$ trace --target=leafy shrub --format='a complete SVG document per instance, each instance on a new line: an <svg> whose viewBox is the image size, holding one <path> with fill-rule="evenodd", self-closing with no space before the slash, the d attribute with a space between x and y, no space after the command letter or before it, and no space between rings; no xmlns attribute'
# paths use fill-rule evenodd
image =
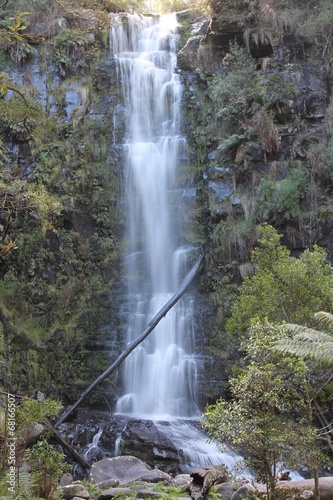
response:
<svg viewBox="0 0 333 500"><path fill-rule="evenodd" d="M218 127L222 136L228 133L233 132L237 133L241 125L240 121L248 111L255 77L255 67L254 60L247 54L246 50L235 43L230 43L230 51L223 60L225 74L215 76L212 81L211 86L211 97L216 110L215 117Z"/></svg>
<svg viewBox="0 0 333 500"><path fill-rule="evenodd" d="M35 486L36 494L45 499L49 500L53 497L53 493L57 486L59 478L66 472L69 470L70 466L64 463L64 455L56 450L44 440L41 440L30 450L26 452L27 459L32 469L32 474Z"/></svg>
<svg viewBox="0 0 333 500"><path fill-rule="evenodd" d="M61 76L67 76L70 72L72 64L76 61L83 57L88 50L94 43L88 33L78 29L65 28L60 31L55 40L55 47L54 60L59 68Z"/></svg>
<svg viewBox="0 0 333 500"><path fill-rule="evenodd" d="M262 179L257 190L257 209L259 210L260 216L263 220L276 217L278 212L287 220L296 217L300 214L300 203L305 193L305 189L307 181L307 176L304 170L298 168L294 168L287 177L278 183L271 179Z"/></svg>
<svg viewBox="0 0 333 500"><path fill-rule="evenodd" d="M275 201L277 210L283 213L286 219L289 219L298 215L300 211L300 202L303 196L306 183L306 173L301 169L294 169L287 178L282 180L277 190Z"/></svg>

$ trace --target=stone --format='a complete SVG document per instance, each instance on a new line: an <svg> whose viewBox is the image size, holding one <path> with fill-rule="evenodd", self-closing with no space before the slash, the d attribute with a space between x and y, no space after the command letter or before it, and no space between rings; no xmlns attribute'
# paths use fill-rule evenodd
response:
<svg viewBox="0 0 333 500"><path fill-rule="evenodd" d="M111 500L118 495L124 495L129 497L131 494L131 490L128 488L111 488L104 491L98 496L98 500Z"/></svg>
<svg viewBox="0 0 333 500"><path fill-rule="evenodd" d="M115 487L119 486L119 480L115 479L109 479L104 481L103 480L100 484L99 482L98 485L100 488L117 488Z"/></svg>
<svg viewBox="0 0 333 500"><path fill-rule="evenodd" d="M184 485L188 485L190 484L192 480L190 475L188 474L179 474L175 476L171 481L172 484L180 486Z"/></svg>
<svg viewBox="0 0 333 500"><path fill-rule="evenodd" d="M72 484L74 480L72 475L70 473L66 473L60 478L59 485L62 487L67 486Z"/></svg>
<svg viewBox="0 0 333 500"><path fill-rule="evenodd" d="M286 482L285 481L277 483L277 491L283 492L287 492L293 489L297 489L302 495L306 491L314 491L314 479L307 479L305 480L294 480ZM319 482L320 500L333 500L333 477L319 477Z"/></svg>
<svg viewBox="0 0 333 500"><path fill-rule="evenodd" d="M171 479L172 479L170 475L158 469L154 469L152 470L147 472L140 476L140 480L150 483L156 483L164 481L165 482L171 483Z"/></svg>
<svg viewBox="0 0 333 500"><path fill-rule="evenodd" d="M149 498L153 498L157 499L162 497L163 495L162 493L151 490L141 490L137 492L137 494L136 498L146 499Z"/></svg>
<svg viewBox="0 0 333 500"><path fill-rule="evenodd" d="M208 185L209 189L209 190L213 192L217 201L223 201L229 199L229 198L233 193L234 189L232 184L229 184L222 182L209 181Z"/></svg>
<svg viewBox="0 0 333 500"><path fill-rule="evenodd" d="M117 479L119 483L124 485L139 478L150 470L150 467L141 460L132 456L127 456L125 455L101 460L92 464L90 476L93 483L97 484L110 479Z"/></svg>
<svg viewBox="0 0 333 500"><path fill-rule="evenodd" d="M220 484L216 486L218 495L220 496L221 500L230 500L236 489L236 487L235 483L231 482L227 482L227 483Z"/></svg>
<svg viewBox="0 0 333 500"><path fill-rule="evenodd" d="M89 499L90 497L89 493L82 484L78 483L74 483L69 485L62 487L63 498L66 500L71 500L75 497L77 497L81 499Z"/></svg>
<svg viewBox="0 0 333 500"><path fill-rule="evenodd" d="M250 493L254 493L257 491L255 487L250 483L247 483L238 488L236 492L235 491L231 497L231 500L241 500L247 497Z"/></svg>

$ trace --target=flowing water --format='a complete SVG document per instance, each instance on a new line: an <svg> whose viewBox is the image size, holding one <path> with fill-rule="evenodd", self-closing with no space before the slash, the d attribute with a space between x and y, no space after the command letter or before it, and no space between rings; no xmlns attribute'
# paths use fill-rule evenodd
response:
<svg viewBox="0 0 333 500"><path fill-rule="evenodd" d="M180 132L182 86L176 70L177 47L176 20L175 15L156 17L141 17L137 15L114 15L112 19L111 40L111 52L118 62L118 68L124 94L126 110L126 135L124 147L126 154L126 193L128 201L128 244L125 262L128 284L128 342L132 341L144 328L177 289L189 269L189 261L195 250L189 246L177 247L179 232L176 222L175 211L172 207L172 190L176 190L175 177L178 160L186 152L186 141ZM187 293L167 314L147 339L134 350L125 362L123 373L123 394L118 400L116 413L161 421L170 421L169 425L160 423L160 427L175 444L184 461L190 466L194 465L226 462L226 454L219 453L215 446L207 447L207 437L183 420L197 418L200 414L197 395L197 361L194 353L194 301Z"/></svg>
<svg viewBox="0 0 333 500"><path fill-rule="evenodd" d="M189 269L187 263L191 248L175 248L177 233L176 223L171 218L171 191L175 186L175 171L179 155L184 153L186 141L180 133L181 99L182 89L179 76L175 71L177 40L175 15L157 17L124 16L114 16L111 34L111 50L117 59L124 93L127 113L125 150L127 159L126 171L127 179L126 185L128 201L128 252L125 260L128 283L129 311L128 341L133 340L175 292ZM145 342L136 348L126 361L124 371L124 394L118 401L116 412L157 418L180 417L190 417L198 414L196 385L197 367L193 352L193 301L187 296L167 314Z"/></svg>

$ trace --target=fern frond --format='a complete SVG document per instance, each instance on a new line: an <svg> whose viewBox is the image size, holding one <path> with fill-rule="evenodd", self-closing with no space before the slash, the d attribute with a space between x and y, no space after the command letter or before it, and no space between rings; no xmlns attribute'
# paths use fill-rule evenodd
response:
<svg viewBox="0 0 333 500"><path fill-rule="evenodd" d="M241 134L232 134L232 135L223 141L217 148L218 151L222 151L222 152L233 148L238 145L244 138L245 140L245 135Z"/></svg>
<svg viewBox="0 0 333 500"><path fill-rule="evenodd" d="M328 327L332 329L333 327L333 314L326 312L322 311L318 311L314 316L315 321L316 321L319 326L323 326Z"/></svg>
<svg viewBox="0 0 333 500"><path fill-rule="evenodd" d="M276 348L281 351L290 353L298 356L311 358L328 364L333 365L333 336L324 332L320 331L296 324L287 324L283 326L293 334L293 339L283 339L276 343Z"/></svg>

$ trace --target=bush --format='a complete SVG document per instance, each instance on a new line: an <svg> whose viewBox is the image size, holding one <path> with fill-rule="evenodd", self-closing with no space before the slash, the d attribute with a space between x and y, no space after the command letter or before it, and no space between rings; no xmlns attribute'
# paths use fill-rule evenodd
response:
<svg viewBox="0 0 333 500"><path fill-rule="evenodd" d="M64 455L61 453L55 450L44 440L40 441L30 450L26 454L27 459L32 469L32 474L34 487L36 494L45 499L48 500L52 499L53 493L57 486L59 478L66 472L68 472L70 466L64 463Z"/></svg>
<svg viewBox="0 0 333 500"><path fill-rule="evenodd" d="M216 124L222 136L232 132L237 133L240 127L240 121L248 111L252 92L255 75L255 66L254 61L244 48L240 47L236 42L230 44L230 51L223 60L223 65L225 70L225 74L214 77L211 84L211 97L216 110L215 115Z"/></svg>
<svg viewBox="0 0 333 500"><path fill-rule="evenodd" d="M283 216L284 219L289 220L300 215L301 211L300 203L305 193L305 189L307 181L307 176L305 170L298 168L292 169L287 177L278 183L271 179L262 179L257 190L257 209L262 220L267 220L270 218L276 218L278 214Z"/></svg>

